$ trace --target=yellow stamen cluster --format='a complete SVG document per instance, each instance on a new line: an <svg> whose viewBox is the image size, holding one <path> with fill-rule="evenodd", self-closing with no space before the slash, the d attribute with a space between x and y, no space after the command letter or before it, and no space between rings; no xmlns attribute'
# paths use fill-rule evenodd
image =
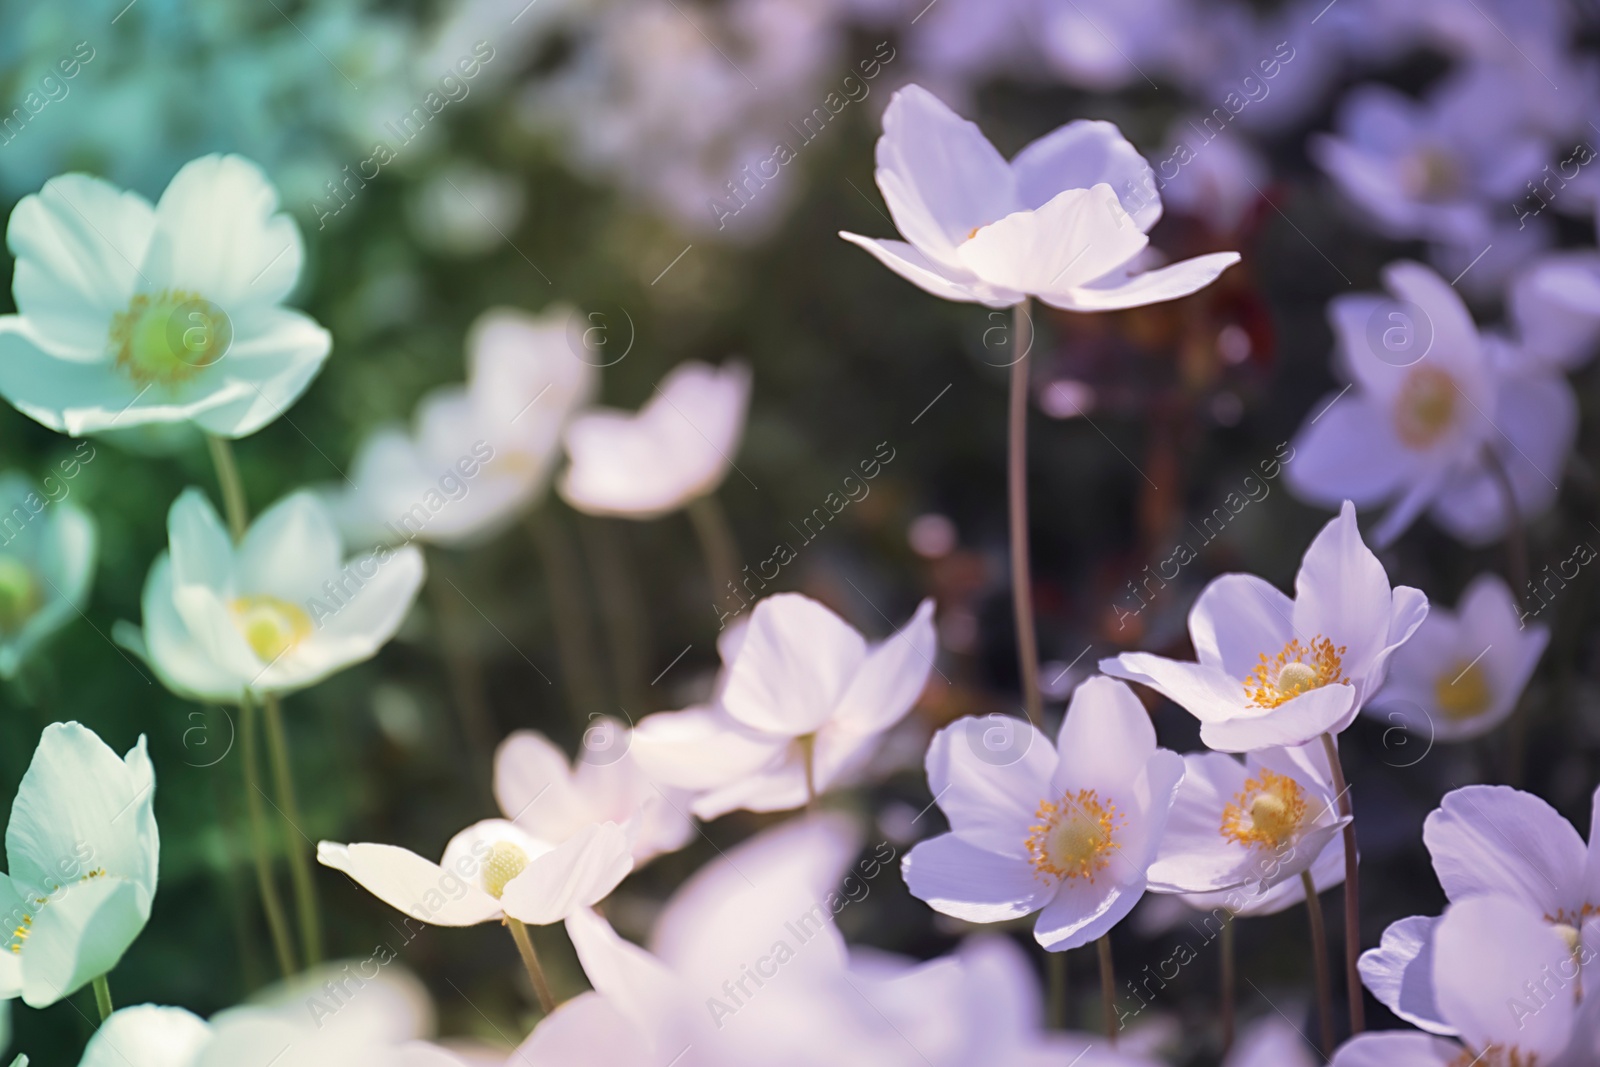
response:
<svg viewBox="0 0 1600 1067"><path fill-rule="evenodd" d="M491 853L483 868L483 880L486 891L497 899L501 897L507 884L526 869L530 859L523 849L511 842L499 841L492 846Z"/></svg>
<svg viewBox="0 0 1600 1067"><path fill-rule="evenodd" d="M1097 873L1109 865L1113 853L1122 847L1114 840L1115 833L1126 818L1109 798L1102 802L1093 788L1064 794L1059 802L1041 800L1036 815L1040 823L1032 825L1024 846L1040 878L1070 879L1085 878L1093 884Z"/></svg>
<svg viewBox="0 0 1600 1067"><path fill-rule="evenodd" d="M1220 830L1223 837L1244 845L1275 848L1292 839L1298 832L1305 818L1307 806L1303 790L1294 779L1263 767L1259 777L1247 780L1242 791L1224 809Z"/></svg>
<svg viewBox="0 0 1600 1067"><path fill-rule="evenodd" d="M1525 1053L1516 1048L1508 1048L1496 1045L1489 1045L1481 1052L1475 1053L1469 1049L1463 1050L1456 1058L1451 1061L1448 1067L1538 1067L1539 1058L1537 1054Z"/></svg>
<svg viewBox="0 0 1600 1067"><path fill-rule="evenodd" d="M229 317L220 307L187 290L164 290L133 295L127 309L114 315L110 329L109 343L116 365L139 386L178 384L220 360L230 348L234 333Z"/></svg>
<svg viewBox="0 0 1600 1067"><path fill-rule="evenodd" d="M10 945L10 951L15 954L20 954L23 944L31 934L31 927L33 923L33 916L24 914L20 925L13 930L13 939Z"/></svg>
<svg viewBox="0 0 1600 1067"><path fill-rule="evenodd" d="M269 595L254 595L235 598L228 604L235 623L251 648L263 662L271 663L290 651L311 634L313 627L310 617L296 605Z"/></svg>
<svg viewBox="0 0 1600 1067"><path fill-rule="evenodd" d="M1333 646L1332 641L1319 635L1306 646L1298 638L1292 639L1270 662L1265 653L1260 655L1260 661L1244 684L1249 699L1258 707L1274 708L1303 693L1330 684L1348 684L1348 679L1342 673L1342 657L1348 646Z"/></svg>
<svg viewBox="0 0 1600 1067"><path fill-rule="evenodd" d="M1460 722L1471 720L1488 710L1493 695L1486 673L1477 662L1467 664L1457 664L1440 676L1435 683L1435 700L1440 711L1450 720Z"/></svg>
<svg viewBox="0 0 1600 1067"><path fill-rule="evenodd" d="M1418 366L1410 370L1396 397L1393 417L1397 434L1405 445L1414 449L1424 449L1435 443L1451 426L1456 418L1460 393L1456 382L1450 374L1436 367Z"/></svg>

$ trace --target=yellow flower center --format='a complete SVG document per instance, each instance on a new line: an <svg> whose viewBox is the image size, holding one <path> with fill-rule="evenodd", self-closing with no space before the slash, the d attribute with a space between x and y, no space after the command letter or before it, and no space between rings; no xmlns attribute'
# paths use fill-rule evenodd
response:
<svg viewBox="0 0 1600 1067"><path fill-rule="evenodd" d="M1297 834L1304 819L1307 807L1303 790L1295 780L1267 769L1261 769L1260 777L1247 780L1243 790L1224 808L1220 831L1224 838L1249 846L1277 847L1290 840Z"/></svg>
<svg viewBox="0 0 1600 1067"><path fill-rule="evenodd" d="M201 370L219 361L227 352L234 336L231 320L221 308L191 291L163 290L153 294L137 293L130 301L127 309L114 315L110 331L110 346L117 364L139 387L157 384L172 386L190 378Z"/></svg>
<svg viewBox="0 0 1600 1067"><path fill-rule="evenodd" d="M1449 429L1455 420L1460 392L1454 378L1446 372L1435 367L1417 367L1410 371L1400 389L1394 411L1396 431L1402 442L1412 449L1424 449L1432 445Z"/></svg>
<svg viewBox="0 0 1600 1067"><path fill-rule="evenodd" d="M1435 146L1426 146L1411 155L1405 167L1407 182L1414 195L1421 199L1432 201L1449 199L1460 191L1462 186L1460 167L1450 154Z"/></svg>
<svg viewBox="0 0 1600 1067"><path fill-rule="evenodd" d="M1493 696L1486 673L1478 663L1458 664L1440 676L1435 683L1435 700L1442 713L1449 719L1456 722L1468 721L1487 711Z"/></svg>
<svg viewBox="0 0 1600 1067"><path fill-rule="evenodd" d="M229 605L235 624L258 657L267 664L275 661L301 643L313 630L312 622L305 612L296 605L268 594L237 597Z"/></svg>
<svg viewBox="0 0 1600 1067"><path fill-rule="evenodd" d="M20 954L24 942L31 936L33 921L33 914L23 913L19 924L13 931L13 937L8 949L14 954ZM106 875L106 869L102 867L90 871L80 877L79 882L87 882ZM31 898L36 913L51 901L51 896ZM62 887L59 883L50 890L52 895L61 891Z"/></svg>
<svg viewBox="0 0 1600 1067"><path fill-rule="evenodd" d="M1112 854L1121 847L1115 840L1115 832L1125 820L1113 801L1099 799L1094 789L1065 793L1059 803L1046 800L1040 802L1036 815L1040 822L1031 827L1025 846L1039 877L1051 876L1057 879L1086 877L1092 884L1097 873L1110 864Z"/></svg>
<svg viewBox="0 0 1600 1067"><path fill-rule="evenodd" d="M0 632L13 633L19 630L41 605L42 599L39 584L31 569L18 558L8 555L0 555Z"/></svg>
<svg viewBox="0 0 1600 1067"><path fill-rule="evenodd" d="M499 841L493 845L490 856L483 866L483 877L485 890L497 899L501 897L507 884L526 869L530 860L525 851L514 843Z"/></svg>
<svg viewBox="0 0 1600 1067"><path fill-rule="evenodd" d="M1538 1067L1539 1057L1535 1054L1523 1053L1519 1048L1491 1045L1477 1053L1465 1048L1456 1058L1451 1061L1448 1067Z"/></svg>
<svg viewBox="0 0 1600 1067"><path fill-rule="evenodd" d="M1292 639L1270 662L1265 653L1260 655L1260 661L1244 684L1247 696L1258 707L1273 708L1308 691L1330 684L1345 684L1349 681L1342 673L1342 657L1348 646L1333 646L1331 640L1319 635L1306 646L1297 638Z"/></svg>

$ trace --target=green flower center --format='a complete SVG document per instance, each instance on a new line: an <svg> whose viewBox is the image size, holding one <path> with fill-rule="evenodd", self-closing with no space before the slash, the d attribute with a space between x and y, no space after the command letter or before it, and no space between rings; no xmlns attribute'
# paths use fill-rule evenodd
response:
<svg viewBox="0 0 1600 1067"><path fill-rule="evenodd" d="M514 843L499 841L492 846L491 853L483 868L484 887L488 893L497 899L501 897L507 884L526 869L530 860L525 851Z"/></svg>
<svg viewBox="0 0 1600 1067"><path fill-rule="evenodd" d="M38 581L29 567L15 556L0 554L0 632L15 633L41 606L42 598Z"/></svg>
<svg viewBox="0 0 1600 1067"><path fill-rule="evenodd" d="M224 358L234 337L231 321L223 309L191 291L163 290L155 294L136 293L126 310L114 315L109 337L117 366L141 387L153 384L176 385Z"/></svg>
<svg viewBox="0 0 1600 1067"><path fill-rule="evenodd" d="M258 657L266 663L271 663L293 649L313 631L310 617L296 605L269 595L236 597L229 605L235 624Z"/></svg>

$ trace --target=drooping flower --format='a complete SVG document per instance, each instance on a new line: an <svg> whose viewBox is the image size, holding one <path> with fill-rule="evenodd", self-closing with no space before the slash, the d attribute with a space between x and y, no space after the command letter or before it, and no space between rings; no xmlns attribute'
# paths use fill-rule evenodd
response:
<svg viewBox="0 0 1600 1067"><path fill-rule="evenodd" d="M559 455L562 430L574 409L589 401L598 383L598 370L575 355L566 340L570 310L558 307L536 317L513 309L491 309L479 317L468 334L468 377L465 386L452 385L433 390L418 405L411 433L390 426L373 434L359 448L348 483L335 484L324 491L346 536L362 544L391 543L414 540L450 545L481 540L504 527L543 493Z"/></svg>
<svg viewBox="0 0 1600 1067"><path fill-rule="evenodd" d="M909 712L926 686L937 652L932 600L924 601L907 625L876 647L825 606L799 594L777 594L758 602L745 629L720 644L726 672L719 700L712 706L646 716L634 731L631 753L648 776L661 783L696 792L692 812L709 820L733 810L775 811L793 808L859 773L885 733Z"/></svg>
<svg viewBox="0 0 1600 1067"><path fill-rule="evenodd" d="M1521 517L1539 513L1552 503L1576 425L1576 400L1561 374L1533 365L1516 374L1493 361L1460 295L1435 272L1416 263L1400 262L1385 268L1384 281L1393 298L1372 294L1335 297L1328 310L1349 395L1337 394L1319 403L1295 441L1296 459L1286 470L1289 487L1302 499L1332 507L1347 499L1362 507L1393 504L1373 534L1380 547L1400 536L1425 509L1450 534L1473 545L1500 537L1508 526L1504 494L1484 456L1488 449L1509 477Z"/></svg>
<svg viewBox="0 0 1600 1067"><path fill-rule="evenodd" d="M1332 1067L1454 1067L1471 1062L1491 1067L1517 1067L1527 1064L1573 1067L1594 1062L1597 1048L1573 1048L1578 1013L1577 998L1580 961L1576 944L1522 901L1498 896L1477 896L1452 904L1438 921L1432 945L1431 982L1442 1022L1460 1043L1421 1033L1367 1033L1350 1040L1335 1053Z"/></svg>
<svg viewBox="0 0 1600 1067"><path fill-rule="evenodd" d="M718 368L691 361L676 367L656 388L656 392L636 414L598 407L575 416L566 428L565 445L571 463L558 482L561 495L573 508L588 514L647 519L669 513L715 491L732 467L743 434L751 384L749 369L741 362L731 361Z"/></svg>
<svg viewBox="0 0 1600 1067"><path fill-rule="evenodd" d="M1319 744L1290 748L1268 748L1248 753L1244 761L1216 752L1185 755L1185 776L1148 877L1152 889L1161 892L1210 893L1247 885L1262 893L1310 868L1349 820L1340 816L1326 756Z"/></svg>
<svg viewBox="0 0 1600 1067"><path fill-rule="evenodd" d="M68 499L41 496L29 479L15 472L0 473L0 677L13 678L26 660L52 635L72 621L88 603L97 555L97 527L91 515Z"/></svg>
<svg viewBox="0 0 1600 1067"><path fill-rule="evenodd" d="M325 506L308 490L287 496L259 516L236 547L204 493L191 487L175 500L168 517L169 549L154 562L142 593L143 630L121 622L112 633L120 643L138 653L173 692L200 701L238 703L244 693L284 693L308 686L371 656L395 634L411 605L423 578L422 554L412 545L344 560L340 539Z"/></svg>
<svg viewBox="0 0 1600 1067"><path fill-rule="evenodd" d="M1487 573L1474 580L1464 592L1457 613L1435 606L1410 640L1395 653L1385 685L1366 708L1368 715L1401 725L1419 736L1441 741L1463 740L1485 734L1511 715L1548 642L1549 630L1538 623L1523 625L1517 603L1503 579Z"/></svg>
<svg viewBox="0 0 1600 1067"><path fill-rule="evenodd" d="M633 867L627 835L614 823L592 823L558 844L535 838L507 820L489 819L473 824L450 839L438 864L398 846L369 843L342 844L324 841L317 846L319 863L343 872L382 901L418 920L432 925L467 926L511 917L527 924L548 925L603 900Z"/></svg>
<svg viewBox="0 0 1600 1067"><path fill-rule="evenodd" d="M0 955L0 998L21 997L30 1007L41 1008L56 1003L113 969L147 922L158 883L159 836L152 808L155 779L143 739L121 758L92 731L74 722L46 726L14 801L6 835L7 873L0 877L0 904L7 943Z"/></svg>
<svg viewBox="0 0 1600 1067"><path fill-rule="evenodd" d="M585 746L571 765L564 753L540 732L524 730L514 732L503 741L495 753L494 793L504 815L532 836L560 844L588 826L602 822L617 823L629 838L634 863L642 863L658 854L679 849L694 835L693 823L684 810L688 798L676 790L655 785L644 775L629 751L629 735L620 723L608 719L593 723L585 735Z"/></svg>
<svg viewBox="0 0 1600 1067"><path fill-rule="evenodd" d="M1382 565L1361 539L1353 505L1345 501L1340 515L1326 525L1309 546L1296 578L1296 596L1292 599L1254 575L1228 574L1213 580L1200 595L1189 615L1189 631L1199 662L1187 663L1135 651L1100 662L1103 672L1155 688L1201 720L1201 739L1212 749L1237 752L1304 745L1323 734L1342 732L1383 682L1389 658L1415 631L1427 613L1427 598L1418 590L1404 586L1392 588Z"/></svg>
<svg viewBox="0 0 1600 1067"><path fill-rule="evenodd" d="M1020 722L1018 749L999 760L978 741L971 720L962 720L936 733L926 756L930 788L950 823L950 833L918 843L905 858L903 872L910 891L940 912L972 922L996 922L1039 912L1034 937L1047 949L1064 950L1094 941L1127 915L1148 888L1148 875L1184 773L1183 758L1159 747L1147 712L1126 684L1107 678L1091 678L1074 692L1055 747L1030 724Z"/></svg>
<svg viewBox="0 0 1600 1067"><path fill-rule="evenodd" d="M279 211L276 190L256 165L238 156L211 155L182 167L156 204L87 175L70 174L51 179L39 193L25 197L11 214L6 240L17 261L13 286L18 315L0 317L0 393L21 411L54 430L75 436L151 423L191 422L214 435L237 438L252 434L279 416L303 392L329 355L331 336L309 317L281 306L299 278L304 256L299 228L288 214Z"/></svg>
<svg viewBox="0 0 1600 1067"><path fill-rule="evenodd" d="M1008 163L974 124L961 118L920 85L897 90L883 116L884 132L876 145L876 180L903 241L873 239L846 232L841 237L866 249L897 274L936 296L1006 308L1032 296L1061 309L1090 312L1142 306L1182 297L1204 287L1240 258L1235 252L1215 253L1141 273L1140 257L1162 209L1154 176L1147 163L1110 122L1084 120L1068 124L1032 143Z"/></svg>

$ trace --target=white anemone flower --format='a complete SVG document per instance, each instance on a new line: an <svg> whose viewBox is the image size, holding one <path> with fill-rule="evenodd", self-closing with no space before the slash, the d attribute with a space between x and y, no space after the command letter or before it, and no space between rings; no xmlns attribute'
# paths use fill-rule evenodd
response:
<svg viewBox="0 0 1600 1067"><path fill-rule="evenodd" d="M88 603L96 565L98 538L97 525L90 514L68 499L42 496L29 479L15 472L0 473L0 677L12 678L44 642L75 619ZM46 486L64 484L47 475Z"/></svg>
<svg viewBox="0 0 1600 1067"><path fill-rule="evenodd" d="M577 511L596 515L645 520L673 512L716 490L732 467L744 431L751 385L750 371L743 362L731 361L718 368L691 360L673 369L637 413L595 407L574 417L565 431L565 446L571 462L559 481L559 493Z"/></svg>
<svg viewBox="0 0 1600 1067"><path fill-rule="evenodd" d="M207 432L234 439L252 434L282 414L308 386L330 352L331 336L309 317L281 306L300 277L304 255L300 231L291 216L278 210L278 194L258 166L238 156L211 155L190 162L176 174L156 205L86 174L70 174L51 179L39 193L25 197L11 214L6 240L17 261L12 291L20 314L0 318L0 392L21 411L50 428L74 436L153 423L192 422Z"/></svg>
<svg viewBox="0 0 1600 1067"><path fill-rule="evenodd" d="M324 490L347 537L362 543L396 543L415 539L449 546L481 541L502 529L543 494L560 453L561 434L573 410L590 400L598 385L598 370L575 355L567 338L570 309L558 307L537 316L509 308L493 308L478 317L468 334L468 377L465 385L446 385L427 394L417 406L411 432L393 427L378 430L363 442L352 465L349 484L339 483Z"/></svg>
<svg viewBox="0 0 1600 1067"><path fill-rule="evenodd" d="M1574 1036L1581 1033L1578 1002L1579 958L1577 945L1536 911L1517 899L1482 895L1453 903L1438 921L1433 943L1430 976L1440 1015L1460 1043L1424 1033L1387 1032L1363 1034L1345 1043L1334 1055L1332 1067L1454 1067L1470 1063L1491 1067L1519 1067L1524 1064L1554 1067L1582 1067L1595 1062L1596 1048L1575 1047Z"/></svg>
<svg viewBox="0 0 1600 1067"><path fill-rule="evenodd" d="M1429 608L1426 597L1413 587L1392 587L1381 563L1360 538L1354 507L1348 501L1310 544L1296 578L1296 594L1293 600L1259 576L1227 573L1207 584L1189 613L1188 628L1199 662L1181 662L1139 651L1100 661L1105 673L1150 686L1187 710L1201 722L1201 740L1214 750L1238 752L1303 745L1323 735L1343 732L1384 680L1389 658L1421 624Z"/></svg>
<svg viewBox="0 0 1600 1067"><path fill-rule="evenodd" d="M1495 574L1483 574L1468 586L1455 613L1435 606L1411 639L1394 655L1386 683L1365 710L1368 714L1397 724L1422 737L1442 741L1465 740L1488 732L1511 716L1549 641L1549 629L1535 622L1524 626L1516 600L1506 583Z"/></svg>
<svg viewBox="0 0 1600 1067"><path fill-rule="evenodd" d="M733 810L776 811L800 807L812 797L856 777L876 750L884 733L904 718L925 689L937 652L933 600L925 600L902 629L876 646L822 604L798 594L777 594L758 602L745 629L719 644L727 670L720 697L715 706L647 715L634 730L631 753L648 776L664 784L698 793L691 810L702 819L712 819Z"/></svg>
<svg viewBox="0 0 1600 1067"><path fill-rule="evenodd" d="M1073 693L1055 748L1030 723L1018 723L1017 747L1000 760L980 740L983 720L963 719L936 733L927 754L928 784L951 827L950 833L918 843L905 858L902 871L911 893L942 913L971 922L997 922L1039 913L1033 934L1042 946L1055 952L1086 944L1106 933L1130 911L1148 889L1148 875L1185 770L1182 757L1158 746L1149 716L1128 685L1099 676L1085 682Z"/></svg>
<svg viewBox="0 0 1600 1067"><path fill-rule="evenodd" d="M1577 423L1577 402L1570 386L1558 372L1534 366L1509 374L1492 357L1458 292L1432 269L1403 261L1386 267L1383 280L1392 297L1369 294L1336 297L1329 306L1341 370L1351 385L1320 403L1295 440L1296 459L1285 471L1291 491L1305 500L1331 507L1348 498L1362 508L1393 502L1373 534L1380 548L1398 538L1425 509L1449 534L1469 544L1487 543L1502 535L1507 527L1506 501L1484 455L1489 450L1509 477L1520 516L1534 515L1552 504Z"/></svg>
<svg viewBox="0 0 1600 1067"><path fill-rule="evenodd" d="M593 823L557 844L535 838L510 821L490 818L471 825L451 839L437 864L404 848L386 844L321 842L318 847L319 863L343 872L382 901L429 925L467 926L510 918L536 926L557 922L604 899L633 867L627 835L616 823Z"/></svg>
<svg viewBox="0 0 1600 1067"><path fill-rule="evenodd" d="M0 901L7 944L0 954L0 998L21 997L30 1007L43 1008L62 1000L113 969L148 921L157 886L160 839L152 808L155 782L144 739L121 758L90 729L71 721L47 726L16 794L6 832L7 874L0 877Z"/></svg>
<svg viewBox="0 0 1600 1067"><path fill-rule="evenodd" d="M1153 891L1206 894L1246 885L1261 893L1310 869L1350 819L1340 815L1325 752L1319 744L1289 748L1269 748L1247 753L1243 761L1224 753L1186 754L1184 779L1148 877Z"/></svg>
<svg viewBox="0 0 1600 1067"><path fill-rule="evenodd" d="M1180 895L1182 902L1197 911L1207 913L1220 923L1230 915L1238 917L1258 917L1278 914L1305 902L1303 879L1295 877L1279 881L1263 889L1260 884L1247 884L1227 890L1204 893L1188 893ZM1343 834L1335 834L1308 868L1317 894L1321 894L1343 883L1346 871Z"/></svg>
<svg viewBox="0 0 1600 1067"><path fill-rule="evenodd" d="M569 764L565 753L541 733L525 730L514 732L499 745L494 760L494 794L506 816L533 836L559 843L595 823L613 822L625 829L635 864L683 847L694 834L693 822L684 810L688 798L670 787L664 790L650 782L631 755L630 736L620 723L607 719L594 722L586 732L578 759Z"/></svg>
<svg viewBox="0 0 1600 1067"><path fill-rule="evenodd" d="M1034 297L1062 309L1087 312L1137 307L1188 295L1207 285L1240 257L1232 252L1210 254L1154 270L1139 272L1148 232L1161 216L1162 206L1151 168L1111 122L1082 120L1065 125L1027 146L1009 164L974 124L959 117L927 90L913 84L896 92L883 115L884 132L876 146L876 180L903 241L873 239L846 232L841 237L866 249L893 272L943 299L1006 307Z"/></svg>
<svg viewBox="0 0 1600 1067"><path fill-rule="evenodd" d="M423 559L415 546L387 549L345 560L337 530L325 506L308 490L289 495L258 516L237 547L202 491L192 487L181 494L168 512L169 549L154 562L142 594L143 630L121 621L113 632L118 642L138 653L173 692L199 701L238 703L245 693L283 693L301 689L372 656L397 632L423 580Z"/></svg>

